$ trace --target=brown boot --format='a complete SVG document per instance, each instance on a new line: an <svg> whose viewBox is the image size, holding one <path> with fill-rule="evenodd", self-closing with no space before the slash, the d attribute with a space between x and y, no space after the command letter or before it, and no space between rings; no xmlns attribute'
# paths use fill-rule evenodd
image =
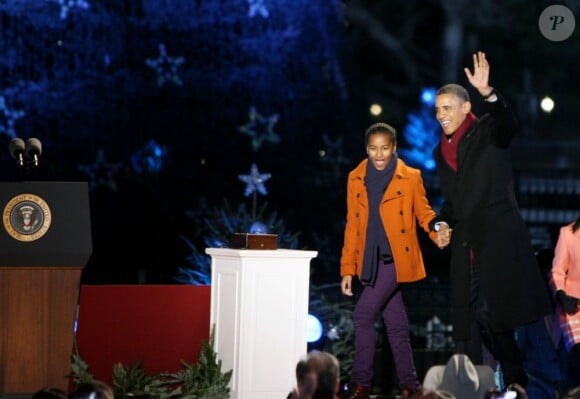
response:
<svg viewBox="0 0 580 399"><path fill-rule="evenodd" d="M339 395L340 399L369 399L370 391L370 387L361 386L354 384L350 384L347 390Z"/></svg>
<svg viewBox="0 0 580 399"><path fill-rule="evenodd" d="M401 395L400 393L401 398L419 398L422 396L423 390L421 386L422 385L410 386L409 385L401 387Z"/></svg>

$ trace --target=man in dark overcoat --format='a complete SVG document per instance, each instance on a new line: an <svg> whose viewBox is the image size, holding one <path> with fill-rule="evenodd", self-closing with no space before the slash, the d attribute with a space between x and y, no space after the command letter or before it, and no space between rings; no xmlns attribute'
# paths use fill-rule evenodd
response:
<svg viewBox="0 0 580 399"><path fill-rule="evenodd" d="M550 299L545 289L526 227L519 210L515 195L509 145L518 130L516 117L499 92L489 85L489 64L483 51L473 55L473 74L468 67L464 70L470 83L484 100L488 112L479 119L472 113L469 95L465 88L456 84L447 84L437 91L435 104L436 116L443 130L442 137L434 152L444 202L439 218L431 223L442 220L448 223L452 233L450 271L453 330L458 352L468 354L475 364L483 364L482 343L500 364L506 386L516 383L525 388L528 379L523 367L522 358L515 339L514 328L535 321L551 313Z"/></svg>

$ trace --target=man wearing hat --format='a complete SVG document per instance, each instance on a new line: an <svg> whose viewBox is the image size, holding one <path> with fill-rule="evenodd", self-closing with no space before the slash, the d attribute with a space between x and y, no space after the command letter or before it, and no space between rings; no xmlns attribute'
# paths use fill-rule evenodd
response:
<svg viewBox="0 0 580 399"><path fill-rule="evenodd" d="M427 372L423 382L423 389L431 391L440 390L449 392L457 398L464 399L483 399L486 392L496 389L494 373L493 369L486 365L474 365L466 354L454 354L449 360L446 365L439 365L431 367Z"/></svg>

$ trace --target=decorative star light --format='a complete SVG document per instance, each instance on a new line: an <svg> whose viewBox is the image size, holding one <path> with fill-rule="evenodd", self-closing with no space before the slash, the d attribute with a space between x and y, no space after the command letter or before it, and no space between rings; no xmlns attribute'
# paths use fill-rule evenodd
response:
<svg viewBox="0 0 580 399"><path fill-rule="evenodd" d="M157 72L157 85L160 87L164 86L166 82L171 82L177 86L181 86L182 82L180 78L177 74L177 69L184 61L184 57L171 57L167 55L166 49L164 44L159 44L159 56L155 59L146 59L146 64Z"/></svg>
<svg viewBox="0 0 580 399"><path fill-rule="evenodd" d="M78 167L80 171L89 177L89 189L93 190L99 186L104 186L110 188L111 190L116 191L117 187L114 175L122 168L122 163L111 163L106 160L105 154L103 149L99 149L94 163L87 165L79 165Z"/></svg>
<svg viewBox="0 0 580 399"><path fill-rule="evenodd" d="M248 17L252 18L258 14L262 16L264 18L268 18L269 16L269 12L265 5L265 0L248 0L249 6Z"/></svg>
<svg viewBox="0 0 580 399"><path fill-rule="evenodd" d="M268 141L274 143L280 142L280 138L273 130L274 126L278 121L279 117L278 114L274 114L268 117L264 117L256 111L255 107L251 107L249 111L249 122L239 128L240 132L249 136L252 138L251 144L254 151L257 151L261 146L264 141Z"/></svg>
<svg viewBox="0 0 580 399"><path fill-rule="evenodd" d="M271 173L260 174L257 166L255 163L251 165L251 170L249 175L240 175L238 176L240 180L246 183L246 188L244 194L246 197L255 192L258 192L265 196L267 195L267 191L264 185L264 182L271 178Z"/></svg>
<svg viewBox="0 0 580 399"><path fill-rule="evenodd" d="M7 107L4 96L0 95L0 112L3 116L3 118L0 118L0 133L5 133L12 138L16 138L16 134L14 126L14 122L25 115L25 112L20 110L12 110Z"/></svg>
<svg viewBox="0 0 580 399"><path fill-rule="evenodd" d="M71 8L75 8L87 9L89 8L89 4L87 1L83 0L57 0L60 6L61 6L60 15L60 19L62 20L67 19L69 12Z"/></svg>
<svg viewBox="0 0 580 399"><path fill-rule="evenodd" d="M323 134L322 138L326 149L319 150L319 155L322 162L330 163L339 165L348 163L350 161L344 157L343 150L343 137L339 137L333 141L327 134Z"/></svg>

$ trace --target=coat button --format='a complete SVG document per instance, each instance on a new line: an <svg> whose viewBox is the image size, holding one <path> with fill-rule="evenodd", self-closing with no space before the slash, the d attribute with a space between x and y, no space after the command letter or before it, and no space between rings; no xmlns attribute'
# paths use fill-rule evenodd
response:
<svg viewBox="0 0 580 399"><path fill-rule="evenodd" d="M401 191L397 191L397 194L400 195L402 194Z"/></svg>
<svg viewBox="0 0 580 399"><path fill-rule="evenodd" d="M360 232L357 231L357 236L360 236Z"/></svg>
<svg viewBox="0 0 580 399"><path fill-rule="evenodd" d="M359 213L357 212L355 216L358 218L359 217Z"/></svg>
<svg viewBox="0 0 580 399"><path fill-rule="evenodd" d="M409 252L409 247L405 247L405 251L408 252Z"/></svg>
<svg viewBox="0 0 580 399"><path fill-rule="evenodd" d="M356 196L358 199L360 197L360 193L357 193Z"/></svg>
<svg viewBox="0 0 580 399"><path fill-rule="evenodd" d="M462 246L465 247L468 245L467 242L463 241L465 242L462 242Z"/></svg>
<svg viewBox="0 0 580 399"><path fill-rule="evenodd" d="M403 210L400 210L399 214L400 212L400 215L403 215Z"/></svg>
<svg viewBox="0 0 580 399"><path fill-rule="evenodd" d="M401 233L405 234L403 233L405 233L405 229L401 229Z"/></svg>

